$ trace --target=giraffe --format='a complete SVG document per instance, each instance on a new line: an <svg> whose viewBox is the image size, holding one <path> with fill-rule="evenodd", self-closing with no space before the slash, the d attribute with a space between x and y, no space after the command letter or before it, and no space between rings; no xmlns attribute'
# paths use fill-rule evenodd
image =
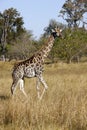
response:
<svg viewBox="0 0 87 130"><path fill-rule="evenodd" d="M52 29L51 35L49 37L45 45L31 57L28 59L20 62L15 65L14 64L14 68L12 74L13 84L12 82L11 91L12 95L13 95L15 91L17 86L18 86L18 84L20 85L20 89L27 98L27 95L25 91L24 90L24 77L30 78L35 77L37 78L36 87L37 91L37 95L40 100L41 100L44 94L48 87L42 75L43 71L43 66L45 58L47 57L53 46L54 41L56 37L58 37L62 36L61 33L62 30L58 28L54 28L56 29ZM41 94L40 93L40 84L41 82L43 86L43 90Z"/></svg>

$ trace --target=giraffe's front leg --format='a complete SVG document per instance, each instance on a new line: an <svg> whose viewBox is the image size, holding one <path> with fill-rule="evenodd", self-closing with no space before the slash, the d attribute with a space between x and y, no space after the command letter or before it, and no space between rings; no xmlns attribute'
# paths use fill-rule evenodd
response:
<svg viewBox="0 0 87 130"><path fill-rule="evenodd" d="M40 99L40 81L38 77L37 79L36 86L38 99Z"/></svg>
<svg viewBox="0 0 87 130"><path fill-rule="evenodd" d="M19 80L20 88L21 92L22 91L25 96L26 98L27 96L27 95L25 91L24 90L24 83L23 79L21 79Z"/></svg>
<svg viewBox="0 0 87 130"><path fill-rule="evenodd" d="M42 96L39 96L40 101L41 100L45 92L48 87L45 81L42 76L41 74L38 78L39 79L39 83L40 81L44 87L43 91L41 95Z"/></svg>
<svg viewBox="0 0 87 130"><path fill-rule="evenodd" d="M44 89L40 98L41 100L43 96L48 87L44 79L43 78L42 76L40 79L40 80L42 84L44 87Z"/></svg>
<svg viewBox="0 0 87 130"><path fill-rule="evenodd" d="M18 84L18 80L13 80L12 86L11 87L11 91L12 95L13 95L15 91Z"/></svg>

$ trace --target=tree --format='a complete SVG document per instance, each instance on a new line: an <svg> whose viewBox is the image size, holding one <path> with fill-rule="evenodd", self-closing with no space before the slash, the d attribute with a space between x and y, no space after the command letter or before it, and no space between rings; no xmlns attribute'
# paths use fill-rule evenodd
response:
<svg viewBox="0 0 87 130"><path fill-rule="evenodd" d="M23 19L24 18L20 17L20 15L16 9L11 8L7 10L6 10L2 13L0 13L0 38L1 48L1 52L4 53L6 52L6 45L11 43L11 41L15 40L15 38L21 35L21 34L25 32L25 29L23 27L24 21L23 23Z"/></svg>
<svg viewBox="0 0 87 130"><path fill-rule="evenodd" d="M66 0L66 1L62 7L61 11L60 12L60 16L62 16L65 21L66 19L67 24L68 22L68 27L78 27L79 26L81 21L82 21L83 17L83 16L87 11L87 1L85 0Z"/></svg>
<svg viewBox="0 0 87 130"><path fill-rule="evenodd" d="M68 62L66 63L70 63L75 57L78 57L82 55L85 49L86 47L87 49L87 37L86 39L87 31L82 27L81 29L80 25L82 25L79 23L83 22L82 26L83 24L84 26L85 21L83 21L84 14L87 13L87 1L83 0L66 0L66 1L62 7L61 12L60 10L60 15L58 16L62 16L64 20L68 23L68 27L64 32L65 38L61 40L60 40L59 44L56 45L58 57L59 57L66 60Z"/></svg>
<svg viewBox="0 0 87 130"><path fill-rule="evenodd" d="M15 59L13 58L19 59L23 59L21 60L29 58L31 55L32 57L32 55L37 49L35 45L36 43L37 42L33 40L31 32L30 31L25 33L24 33L18 37L16 38L16 42L12 42L14 43L10 46L8 53L8 56L11 60L12 58Z"/></svg>
<svg viewBox="0 0 87 130"><path fill-rule="evenodd" d="M79 57L82 56L85 50L86 48L87 50L87 31L82 28L78 29L73 29L73 30L66 28L66 30L64 30L64 38L62 39L56 39L54 46L52 51L56 52L54 54L54 56L58 58L58 56L61 60L65 60L67 63L71 63L71 62L75 57Z"/></svg>

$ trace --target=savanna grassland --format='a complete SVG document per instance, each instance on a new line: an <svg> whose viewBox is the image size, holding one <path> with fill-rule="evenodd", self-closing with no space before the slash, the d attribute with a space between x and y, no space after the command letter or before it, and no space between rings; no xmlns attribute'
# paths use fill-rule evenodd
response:
<svg viewBox="0 0 87 130"><path fill-rule="evenodd" d="M12 81L11 74L12 72L13 62L0 62L0 130L87 130L87 63L73 64L68 64L60 63L45 65L44 77L49 87L44 96L42 100L40 102L37 98L36 85L36 80L35 78L29 79L25 79L25 90L28 96L28 99L26 99L18 87L14 96L13 98L10 92L10 89ZM41 91L43 87L41 85Z"/></svg>

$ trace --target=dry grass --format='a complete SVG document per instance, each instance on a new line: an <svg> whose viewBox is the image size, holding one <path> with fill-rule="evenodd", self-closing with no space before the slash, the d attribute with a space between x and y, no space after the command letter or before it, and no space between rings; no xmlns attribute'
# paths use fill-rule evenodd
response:
<svg viewBox="0 0 87 130"><path fill-rule="evenodd" d="M25 90L27 93L29 98L26 100L22 93L19 91L19 87L16 92L16 93L12 99L12 97L10 93L10 87L12 82L11 75L13 63L4 62L0 62L0 130L87 130L87 63L75 64L66 65L68 64L62 64L46 65L45 68L44 77L49 87L42 100L40 102L37 98L36 89L35 87L36 83L36 79L25 79Z"/></svg>

